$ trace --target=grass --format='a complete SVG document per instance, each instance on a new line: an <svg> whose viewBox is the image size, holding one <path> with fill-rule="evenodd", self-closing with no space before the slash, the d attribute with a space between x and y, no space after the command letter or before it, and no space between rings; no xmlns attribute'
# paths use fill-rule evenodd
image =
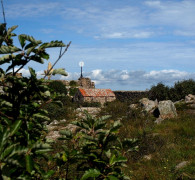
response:
<svg viewBox="0 0 195 180"><path fill-rule="evenodd" d="M107 104L102 110L99 115L108 115L108 114L112 116L111 120L114 121L120 119L123 125L122 126L119 133L120 138L137 138L138 140L139 150L136 152L132 152L127 155L128 161L127 167L125 170L126 174L130 176L132 180L166 180L195 179L195 114L193 109L189 109L185 104L178 107L178 117L173 119L165 119L162 123L158 125L154 123L155 118L148 114L144 113L139 110L129 111L127 103L122 103L118 101L111 103ZM176 166L183 161L187 161L189 163L182 168L176 170ZM68 112L66 118L68 123L69 122L74 119L73 114L75 113ZM58 141L54 145L55 153L59 151L61 145ZM59 177L59 175L63 169L55 171L55 177ZM55 169L55 163L50 165L49 169Z"/></svg>
<svg viewBox="0 0 195 180"><path fill-rule="evenodd" d="M140 140L139 147L139 151L130 155L129 156L128 166L131 173L132 179L146 179L153 180L160 179L158 180L177 179L195 179L195 118L194 114L182 112L177 118L168 120L164 120L161 125L154 125L148 124L137 126L137 122L135 122L130 125L131 131L135 131L136 126L138 128L136 133L129 132L124 136L136 137ZM188 165L183 168L177 170L175 167L183 161L187 161ZM151 159L145 159L146 155L150 155ZM127 128L127 126L124 127Z"/></svg>

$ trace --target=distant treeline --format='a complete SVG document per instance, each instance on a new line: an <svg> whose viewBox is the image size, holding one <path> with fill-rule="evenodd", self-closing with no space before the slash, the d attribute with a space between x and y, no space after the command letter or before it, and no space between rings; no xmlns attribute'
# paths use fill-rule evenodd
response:
<svg viewBox="0 0 195 180"><path fill-rule="evenodd" d="M186 95L191 94L195 94L195 81L192 79L188 79L190 80L185 80L176 82L173 86L168 86L166 85L161 82L156 85L154 85L147 91L114 91L115 94L117 99L120 101L124 102L128 102L130 101L131 103L135 102L144 97L146 97L152 100L153 100L157 99L158 101L167 100L177 101L185 98Z"/></svg>

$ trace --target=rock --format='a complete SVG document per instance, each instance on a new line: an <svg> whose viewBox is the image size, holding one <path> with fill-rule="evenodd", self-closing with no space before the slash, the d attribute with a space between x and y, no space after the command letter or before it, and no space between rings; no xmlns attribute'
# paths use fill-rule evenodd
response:
<svg viewBox="0 0 195 180"><path fill-rule="evenodd" d="M72 124L68 124L65 128L65 129L69 130L74 134L75 134L78 128L77 126Z"/></svg>
<svg viewBox="0 0 195 180"><path fill-rule="evenodd" d="M195 103L195 95L190 94L186 96L185 97L185 102L188 103Z"/></svg>
<svg viewBox="0 0 195 180"><path fill-rule="evenodd" d="M177 170L181 169L182 168L183 168L189 164L189 161L182 161L182 162L178 164L175 168Z"/></svg>
<svg viewBox="0 0 195 180"><path fill-rule="evenodd" d="M152 155L150 154L148 155L146 155L142 158L146 160L151 160L152 159Z"/></svg>
<svg viewBox="0 0 195 180"><path fill-rule="evenodd" d="M190 104L187 106L193 109L195 109L195 104Z"/></svg>
<svg viewBox="0 0 195 180"><path fill-rule="evenodd" d="M164 101L160 101L158 105L158 109L160 113L160 117L163 119L169 118L173 118L177 116L177 114L176 109L174 104L171 100L168 100Z"/></svg>
<svg viewBox="0 0 195 180"><path fill-rule="evenodd" d="M148 112L153 112L155 108L156 108L158 103L155 101L150 100L147 98L143 98L139 100L140 103L144 110Z"/></svg>
<svg viewBox="0 0 195 180"><path fill-rule="evenodd" d="M162 124L161 123L164 119L160 117L158 118L154 121L154 123L158 124Z"/></svg>
<svg viewBox="0 0 195 180"><path fill-rule="evenodd" d="M138 108L138 104L131 104L129 107L130 109L135 110Z"/></svg>
<svg viewBox="0 0 195 180"><path fill-rule="evenodd" d="M85 118L85 116L84 112L86 111L91 115L94 117L101 111L101 108L93 107L84 107L80 108L77 108L76 111L78 117L81 118Z"/></svg>

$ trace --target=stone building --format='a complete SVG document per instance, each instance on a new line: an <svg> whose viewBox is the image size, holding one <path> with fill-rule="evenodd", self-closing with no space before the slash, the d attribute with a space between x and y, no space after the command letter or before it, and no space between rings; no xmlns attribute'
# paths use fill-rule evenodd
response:
<svg viewBox="0 0 195 180"><path fill-rule="evenodd" d="M81 77L77 80L70 80L72 81L64 80L58 80L56 81L61 81L63 84L67 86L68 89L69 87L70 85L71 87L71 82L74 82L74 87L89 89L94 89L95 87L95 83L91 81L91 79L89 78Z"/></svg>
<svg viewBox="0 0 195 180"><path fill-rule="evenodd" d="M115 100L116 99L115 94L110 90L112 89L85 89L79 88L77 92L73 98L74 101L77 102L81 103L86 102L101 102L99 103L104 104L106 102L110 102Z"/></svg>
<svg viewBox="0 0 195 180"><path fill-rule="evenodd" d="M89 89L94 89L95 87L95 83L90 80L92 79L88 78L80 77L78 80L78 85L80 88Z"/></svg>

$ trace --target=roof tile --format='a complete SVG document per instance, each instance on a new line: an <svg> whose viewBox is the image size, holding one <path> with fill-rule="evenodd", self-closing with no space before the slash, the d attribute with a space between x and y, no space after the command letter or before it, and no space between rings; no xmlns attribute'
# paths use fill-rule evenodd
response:
<svg viewBox="0 0 195 180"><path fill-rule="evenodd" d="M79 88L79 90L84 97L88 96L89 97L108 97L112 96L112 97L116 95L111 91L113 90L109 89L83 89Z"/></svg>

